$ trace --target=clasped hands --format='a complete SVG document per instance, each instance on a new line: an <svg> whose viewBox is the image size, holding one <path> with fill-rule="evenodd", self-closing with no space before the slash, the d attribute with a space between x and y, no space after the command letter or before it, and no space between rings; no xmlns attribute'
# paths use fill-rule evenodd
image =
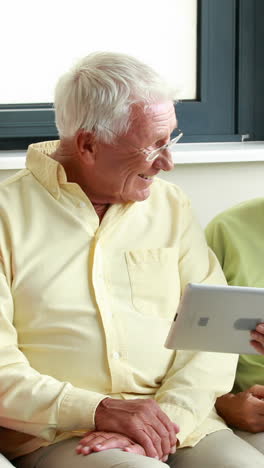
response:
<svg viewBox="0 0 264 468"><path fill-rule="evenodd" d="M177 444L177 435L179 428L177 424L172 423L168 417L154 400L150 399L118 400L116 399L106 398L101 401L96 410L95 417L95 422L96 430L91 432L86 433L77 446L76 452L80 454L87 455L91 453L109 449L118 448L124 451L144 455L164 461L166 461L170 453L175 453Z"/></svg>

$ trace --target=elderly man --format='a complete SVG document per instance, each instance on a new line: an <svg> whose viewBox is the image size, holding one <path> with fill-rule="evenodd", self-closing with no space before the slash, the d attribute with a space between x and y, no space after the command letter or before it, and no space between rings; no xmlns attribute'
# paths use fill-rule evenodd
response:
<svg viewBox="0 0 264 468"><path fill-rule="evenodd" d="M262 461L246 443L232 433L214 410L215 399L232 388L238 357L231 355L168 350L164 348L164 342L184 287L189 282L225 283L225 279L216 258L208 248L201 229L193 217L189 201L179 188L154 177L162 170L167 171L172 168L170 136L178 125L170 92L159 76L149 67L129 56L109 53L96 53L85 58L59 80L55 95L56 120L61 141L36 144L29 147L25 169L0 186L1 219L0 230L1 261L0 304L0 386L1 390L0 423L3 428L0 448L18 468L124 467L161 468L166 462L172 467L262 467Z"/></svg>

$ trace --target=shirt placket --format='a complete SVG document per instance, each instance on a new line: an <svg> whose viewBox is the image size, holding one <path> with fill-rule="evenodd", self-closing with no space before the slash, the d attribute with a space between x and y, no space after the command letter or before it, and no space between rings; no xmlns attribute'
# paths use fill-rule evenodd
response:
<svg viewBox="0 0 264 468"><path fill-rule="evenodd" d="M92 273L94 291L98 308L105 334L106 346L106 351L111 378L111 392L116 393L120 392L121 381L123 370L123 359L121 348L115 326L115 319L114 314L110 307L111 302L108 299L108 291L106 281L106 275L104 271L103 252L100 239L97 239L95 244L93 262L93 275Z"/></svg>

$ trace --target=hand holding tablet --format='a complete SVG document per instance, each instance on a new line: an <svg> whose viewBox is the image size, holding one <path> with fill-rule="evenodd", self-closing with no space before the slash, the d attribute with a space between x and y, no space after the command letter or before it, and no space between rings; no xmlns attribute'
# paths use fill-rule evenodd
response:
<svg viewBox="0 0 264 468"><path fill-rule="evenodd" d="M257 288L221 285L213 285L190 283L186 287L178 308L176 315L165 344L166 347L172 349L189 349L205 351L221 352L245 354L259 354L250 344L251 338L250 331L255 329L258 323L264 322L264 288Z"/></svg>

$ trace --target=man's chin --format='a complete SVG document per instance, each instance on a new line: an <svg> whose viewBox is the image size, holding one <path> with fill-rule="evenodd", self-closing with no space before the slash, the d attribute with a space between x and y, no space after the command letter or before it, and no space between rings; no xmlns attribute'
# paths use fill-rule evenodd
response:
<svg viewBox="0 0 264 468"><path fill-rule="evenodd" d="M138 202L146 200L150 195L150 190L151 189L147 188L146 189L138 191L136 194L133 194L133 199L131 199L131 201Z"/></svg>

